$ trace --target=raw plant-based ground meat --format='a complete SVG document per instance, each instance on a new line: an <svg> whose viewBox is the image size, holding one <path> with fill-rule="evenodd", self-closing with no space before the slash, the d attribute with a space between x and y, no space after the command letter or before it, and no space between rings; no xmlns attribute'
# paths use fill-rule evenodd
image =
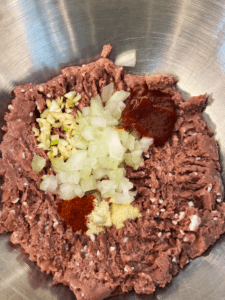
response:
<svg viewBox="0 0 225 300"><path fill-rule="evenodd" d="M127 74L122 67L117 66L106 57L111 50L110 46L104 48L102 58L95 62L81 67L69 67L63 70L61 75L44 84L19 86L14 91L14 97L5 118L7 123L3 128L6 132L0 147L2 158L0 162L0 173L4 176L3 195L4 208L0 216L0 231L12 231L11 240L14 244L20 244L30 257L31 261L36 261L42 271L53 274L54 283L62 283L69 286L79 300L100 300L112 295L123 294L134 289L136 293L146 294L153 293L156 286L164 287L190 259L200 255L225 231L225 210L217 144L211 131L201 116L206 103L206 94L191 98L185 102L176 88L176 81L173 76L160 75L138 76ZM170 94L176 105L177 122L171 138L161 147L150 146L149 151L144 153L144 164L136 171L127 167L127 177L132 181L138 192L133 205L137 206L142 214L140 218L126 221L125 226L117 230L113 226L91 239L81 232L75 232L69 227L64 226L63 220L57 213L57 204L60 200L57 196L40 190L41 175L51 174L50 163L44 150L37 147L37 143L32 131L39 112L44 110L46 98L53 99L75 89L83 97L72 113L76 115L76 110L89 105L90 99L100 93L103 87L113 81L115 89L130 91L135 85L146 83L150 90L159 90ZM46 167L38 175L31 169L31 162L35 153L47 159Z"/></svg>

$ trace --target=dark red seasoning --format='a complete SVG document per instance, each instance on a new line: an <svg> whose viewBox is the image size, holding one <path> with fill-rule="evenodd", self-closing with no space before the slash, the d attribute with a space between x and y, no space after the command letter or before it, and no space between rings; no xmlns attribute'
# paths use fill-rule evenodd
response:
<svg viewBox="0 0 225 300"><path fill-rule="evenodd" d="M93 211L94 207L94 199L95 199L93 195L88 195L90 196L85 196L81 198L77 197L71 200L65 200L61 201L58 205L58 215L65 219L64 220L65 225L70 225L75 232L81 229L84 233L87 231L87 216Z"/></svg>
<svg viewBox="0 0 225 300"><path fill-rule="evenodd" d="M122 113L122 123L123 127L127 130L135 130L143 137L150 137L154 138L154 142L156 146L161 146L168 140L172 133L177 119L174 102L169 94L154 90L148 90L147 85L137 86L132 90L130 99L128 103Z"/></svg>

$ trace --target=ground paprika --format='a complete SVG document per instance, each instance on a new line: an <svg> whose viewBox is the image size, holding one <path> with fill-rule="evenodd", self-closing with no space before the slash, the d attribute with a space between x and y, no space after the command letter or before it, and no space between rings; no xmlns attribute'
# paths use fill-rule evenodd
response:
<svg viewBox="0 0 225 300"><path fill-rule="evenodd" d="M88 230L86 223L87 223L87 219L86 217L91 213L94 208L94 199L95 199L93 195L88 195L90 196L85 196L81 198L77 197L71 200L67 200L61 201L58 205L58 213L64 220L65 225L70 225L75 232L81 229L84 233Z"/></svg>

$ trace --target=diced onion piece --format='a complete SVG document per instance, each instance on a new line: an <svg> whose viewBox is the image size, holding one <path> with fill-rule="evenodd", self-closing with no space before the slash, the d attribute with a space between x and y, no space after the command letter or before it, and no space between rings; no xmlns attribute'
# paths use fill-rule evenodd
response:
<svg viewBox="0 0 225 300"><path fill-rule="evenodd" d="M95 157L87 157L85 160L85 166L89 166L94 169L95 167L98 163L97 158Z"/></svg>
<svg viewBox="0 0 225 300"><path fill-rule="evenodd" d="M100 165L97 161L95 165L94 164L92 168L94 169L92 170L98 169L96 168L100 167Z"/></svg>
<svg viewBox="0 0 225 300"><path fill-rule="evenodd" d="M121 161L117 159L111 158L113 157L108 157L107 160L107 168L115 170L117 169L119 164Z"/></svg>
<svg viewBox="0 0 225 300"><path fill-rule="evenodd" d="M87 151L83 150L78 150L70 156L67 161L66 164L68 168L68 169L73 170L77 170L77 171L81 170L84 166L85 164L85 160L87 157Z"/></svg>
<svg viewBox="0 0 225 300"><path fill-rule="evenodd" d="M133 168L134 170L138 170L140 164L134 164Z"/></svg>
<svg viewBox="0 0 225 300"><path fill-rule="evenodd" d="M80 169L80 177L85 179L89 178L90 174L91 176L92 171L92 167L87 165L83 167L81 171Z"/></svg>
<svg viewBox="0 0 225 300"><path fill-rule="evenodd" d="M123 90L121 90L116 92L110 97L110 98L107 103L106 105L108 105L108 104L113 102L114 103L116 102L117 103L121 101L125 101L128 97L130 94L130 93Z"/></svg>
<svg viewBox="0 0 225 300"><path fill-rule="evenodd" d="M89 144L88 152L88 156L94 158L103 157L107 156L109 152L109 148L107 144L104 140L100 141L96 140L97 141L91 141Z"/></svg>
<svg viewBox="0 0 225 300"><path fill-rule="evenodd" d="M124 147L127 148L128 148L128 144L129 134L126 130L122 129L117 129L118 134L121 142Z"/></svg>
<svg viewBox="0 0 225 300"><path fill-rule="evenodd" d="M133 163L136 164L140 164L141 160L142 150L136 150L132 152L131 151L132 159Z"/></svg>
<svg viewBox="0 0 225 300"><path fill-rule="evenodd" d="M142 149L144 152L148 151L148 150L151 144L152 145L154 141L154 139L152 138L146 137L142 137L140 141L139 142L141 145Z"/></svg>
<svg viewBox="0 0 225 300"><path fill-rule="evenodd" d="M103 107L101 99L94 99L92 98L90 102L91 114L93 116L102 116L103 111Z"/></svg>
<svg viewBox="0 0 225 300"><path fill-rule="evenodd" d="M114 181L117 185L120 185L120 183L123 179L125 175L126 172L124 168L117 168L114 170L108 171L108 175L109 179Z"/></svg>
<svg viewBox="0 0 225 300"><path fill-rule="evenodd" d="M135 141L134 144L134 150L133 151L139 150L143 151L142 148L142 147L139 141Z"/></svg>
<svg viewBox="0 0 225 300"><path fill-rule="evenodd" d="M119 120L121 117L122 110L119 106L118 103L113 103L115 102L108 103L107 101L105 108L106 113L111 115L111 116L117 120Z"/></svg>
<svg viewBox="0 0 225 300"><path fill-rule="evenodd" d="M99 94L98 95L93 98L93 99L100 100L101 100L101 98Z"/></svg>
<svg viewBox="0 0 225 300"><path fill-rule="evenodd" d="M108 169L101 167L99 167L93 171L93 175L96 180L98 180L104 178L108 173Z"/></svg>
<svg viewBox="0 0 225 300"><path fill-rule="evenodd" d="M42 181L40 185L40 189L46 191L46 192L50 192L54 193L57 187L57 180L55 176L53 175L48 175L48 177L47 177Z"/></svg>
<svg viewBox="0 0 225 300"><path fill-rule="evenodd" d="M129 191L130 197L135 197L137 195L137 191Z"/></svg>
<svg viewBox="0 0 225 300"><path fill-rule="evenodd" d="M127 166L129 166L133 167L134 165L133 161L132 160L132 154L130 153L126 153L124 154L125 160L125 162Z"/></svg>
<svg viewBox="0 0 225 300"><path fill-rule="evenodd" d="M59 184L63 183L78 184L80 179L80 175L78 171L68 172L70 171L63 171L65 172L61 172L57 173L56 177Z"/></svg>
<svg viewBox="0 0 225 300"><path fill-rule="evenodd" d="M81 198L83 197L85 193L83 191L80 185L74 185L74 190L76 195Z"/></svg>
<svg viewBox="0 0 225 300"><path fill-rule="evenodd" d="M46 159L45 159L42 157L38 155L34 155L34 156L31 163L32 169L37 173L38 173L45 167L46 163Z"/></svg>
<svg viewBox="0 0 225 300"><path fill-rule="evenodd" d="M81 117L77 119L76 118L76 122L80 123L79 124L79 128L80 132L84 130L86 126L90 125L89 122L89 117L87 116L88 117L83 118L85 117Z"/></svg>
<svg viewBox="0 0 225 300"><path fill-rule="evenodd" d="M135 138L133 135L129 134L127 145L127 147L130 151L134 150L134 146Z"/></svg>
<svg viewBox="0 0 225 300"><path fill-rule="evenodd" d="M98 157L97 160L100 166L104 168L108 165L108 157L106 156L104 157Z"/></svg>
<svg viewBox="0 0 225 300"><path fill-rule="evenodd" d="M121 204L123 204L129 200L127 198L126 200L124 196L123 193L121 193L115 192L114 198L116 203Z"/></svg>
<svg viewBox="0 0 225 300"><path fill-rule="evenodd" d="M83 107L82 109L82 113L84 117L89 116L91 113L91 108L89 107Z"/></svg>
<svg viewBox="0 0 225 300"><path fill-rule="evenodd" d="M134 67L136 64L136 49L132 49L127 51L121 53L121 54L116 57L115 64L117 65L129 67Z"/></svg>
<svg viewBox="0 0 225 300"><path fill-rule="evenodd" d="M114 90L114 84L113 82L107 85L108 86L103 87L102 96L102 101L104 102L108 101L113 94Z"/></svg>
<svg viewBox="0 0 225 300"><path fill-rule="evenodd" d="M74 185L69 183L64 183L60 185L60 198L62 198L64 200L69 200L73 199L76 195L74 188Z"/></svg>
<svg viewBox="0 0 225 300"><path fill-rule="evenodd" d="M75 135L71 141L72 146L76 147L78 149L82 150L86 150L88 148L88 144L86 140L81 136L79 135Z"/></svg>
<svg viewBox="0 0 225 300"><path fill-rule="evenodd" d="M103 198L109 198L107 197L114 198L115 194L115 190L111 190L103 194L102 195Z"/></svg>
<svg viewBox="0 0 225 300"><path fill-rule="evenodd" d="M121 101L119 101L118 104L119 108L123 110L126 106L125 103L124 103Z"/></svg>
<svg viewBox="0 0 225 300"><path fill-rule="evenodd" d="M117 184L112 180L104 180L97 182L97 190L101 192L101 194L104 194L110 191L115 191L116 187L117 189Z"/></svg>
<svg viewBox="0 0 225 300"><path fill-rule="evenodd" d="M80 184L83 191L84 192L85 192L96 189L96 182L95 178L91 175L89 178L85 179L81 179Z"/></svg>
<svg viewBox="0 0 225 300"><path fill-rule="evenodd" d="M86 126L86 128L81 132L83 133L81 133L84 138L88 141L93 140L95 137L95 128L92 126Z"/></svg>
<svg viewBox="0 0 225 300"><path fill-rule="evenodd" d="M122 160L125 150L123 146L119 147L121 146L116 147L118 146L110 147L110 146L109 144L110 149L109 147L110 156L111 158L116 159L120 161Z"/></svg>
<svg viewBox="0 0 225 300"><path fill-rule="evenodd" d="M106 119L102 117L91 117L91 124L95 126L104 127L106 127Z"/></svg>
<svg viewBox="0 0 225 300"><path fill-rule="evenodd" d="M109 148L109 153L110 157L118 160L122 160L123 154L124 156L125 149L122 145L118 135L118 133L116 130L112 129L111 129L107 131L106 130L107 138L107 144Z"/></svg>
<svg viewBox="0 0 225 300"><path fill-rule="evenodd" d="M104 111L103 115L106 120L106 126L115 126L119 124L118 120L111 115L110 111Z"/></svg>
<svg viewBox="0 0 225 300"><path fill-rule="evenodd" d="M127 192L131 189L133 188L133 183L129 181L129 179L125 177L121 179L118 185L117 190L119 192L123 192L127 191Z"/></svg>
<svg viewBox="0 0 225 300"><path fill-rule="evenodd" d="M67 168L66 162L65 164L63 158L64 157L58 157L54 158L51 158L52 167L55 172L65 171Z"/></svg>

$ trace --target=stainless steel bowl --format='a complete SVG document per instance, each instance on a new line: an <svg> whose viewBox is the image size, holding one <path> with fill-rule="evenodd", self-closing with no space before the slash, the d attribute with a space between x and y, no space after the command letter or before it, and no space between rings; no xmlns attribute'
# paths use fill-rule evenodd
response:
<svg viewBox="0 0 225 300"><path fill-rule="evenodd" d="M38 83L47 81L57 75L64 66L86 63L97 58L103 45L110 42L113 46L113 50L110 56L113 60L120 54L128 50L137 49L137 65L133 68L127 68L128 72L136 74L167 73L177 76L179 80L178 86L182 90L185 98L207 92L210 96L209 104L204 113L205 118L215 134L220 146L222 164L225 171L225 140L224 136L225 120L225 78L224 74L225 64L225 2L221 0L114 0L110 1L104 0L29 0L5 0L0 2L0 83L1 127L3 123L3 118L10 100L10 93L16 85L26 82L33 82ZM165 289L158 289L153 296L144 296L132 294L125 296L112 298L117 299L200 300L225 299L225 235L214 246L207 250L203 256L192 261L173 280ZM9 234L2 234L0 238L0 300L25 300L76 299L68 287L52 285L52 278L41 272L35 263L30 262L27 255L21 253L21 247L16 247L9 241Z"/></svg>

